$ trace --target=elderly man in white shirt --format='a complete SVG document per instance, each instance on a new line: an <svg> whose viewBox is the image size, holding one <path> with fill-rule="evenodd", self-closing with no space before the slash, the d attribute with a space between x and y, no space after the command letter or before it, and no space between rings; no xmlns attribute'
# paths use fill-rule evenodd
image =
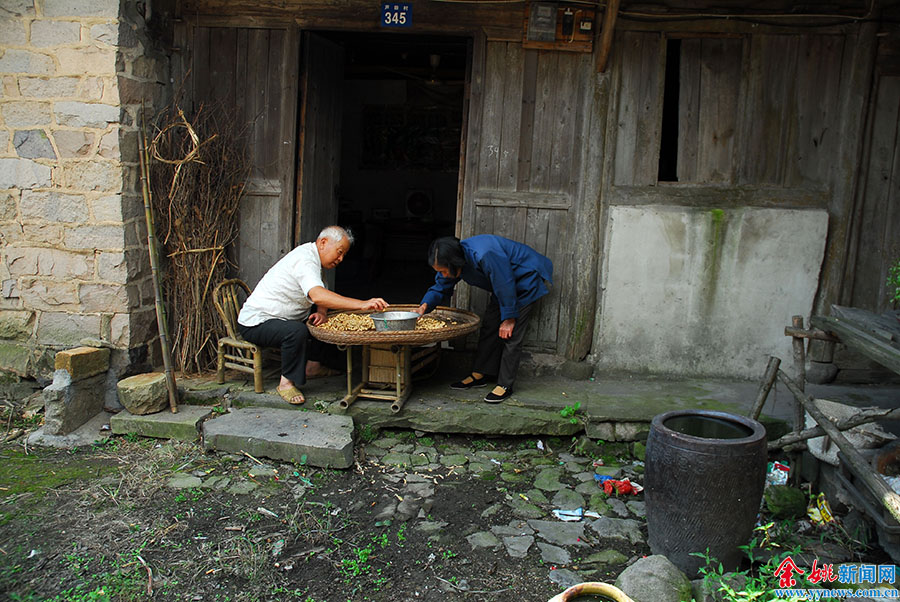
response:
<svg viewBox="0 0 900 602"><path fill-rule="evenodd" d="M297 387L305 384L306 379L321 375L328 369L320 363L322 344L309 336L306 320L316 326L326 321L328 309L355 310L383 310L388 304L382 297L363 300L346 297L328 290L322 280L321 269L332 269L339 265L353 242L352 235L339 226L329 226L322 230L315 241L300 245L279 260L262 278L244 304L238 316L239 330L244 339L262 347L281 347L281 379L276 391L286 402L296 405L304 403L306 398ZM314 304L317 311L311 313Z"/></svg>

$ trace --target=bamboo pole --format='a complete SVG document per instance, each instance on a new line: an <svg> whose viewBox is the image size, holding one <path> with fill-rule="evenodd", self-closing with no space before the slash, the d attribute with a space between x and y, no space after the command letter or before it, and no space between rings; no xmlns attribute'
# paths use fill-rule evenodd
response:
<svg viewBox="0 0 900 602"><path fill-rule="evenodd" d="M900 496L889 487L882 477L872 469L868 462L827 416L818 408L813 399L804 393L793 379L779 371L778 375L780 379L794 395L797 401L825 432L839 448L848 466L861 480L870 491L890 513L894 519L900 522Z"/></svg>
<svg viewBox="0 0 900 602"><path fill-rule="evenodd" d="M172 413L177 413L177 404L178 398L172 363L171 351L168 340L167 321L159 273L159 262L150 197L149 154L142 117L142 124L138 131L139 137L139 152L143 198L148 239L148 247L155 298L155 304L160 341L169 400L169 406Z"/></svg>

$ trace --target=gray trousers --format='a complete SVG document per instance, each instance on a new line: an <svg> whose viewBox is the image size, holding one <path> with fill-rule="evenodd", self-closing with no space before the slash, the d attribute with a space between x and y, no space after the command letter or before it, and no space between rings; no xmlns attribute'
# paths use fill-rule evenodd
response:
<svg viewBox="0 0 900 602"><path fill-rule="evenodd" d="M481 374L497 376L497 384L510 389L514 383L521 358L522 346L530 314L536 303L530 304L520 309L512 335L509 339L501 339L498 332L501 322L499 304L496 297L492 294L481 323L478 345L472 370Z"/></svg>

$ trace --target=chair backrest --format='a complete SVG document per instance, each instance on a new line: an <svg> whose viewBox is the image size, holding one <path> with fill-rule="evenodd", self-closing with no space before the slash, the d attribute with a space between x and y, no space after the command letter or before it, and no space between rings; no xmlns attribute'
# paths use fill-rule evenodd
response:
<svg viewBox="0 0 900 602"><path fill-rule="evenodd" d="M219 314L225 325L228 336L235 338L241 338L238 331L238 314L244 302L251 292L249 286L240 279L228 279L217 285L213 292L213 302Z"/></svg>

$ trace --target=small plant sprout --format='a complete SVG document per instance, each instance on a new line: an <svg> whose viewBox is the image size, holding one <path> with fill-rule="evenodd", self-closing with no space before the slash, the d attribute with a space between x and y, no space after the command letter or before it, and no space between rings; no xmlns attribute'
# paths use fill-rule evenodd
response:
<svg viewBox="0 0 900 602"><path fill-rule="evenodd" d="M576 402L572 405L567 405L560 411L560 415L564 418L568 418L569 422L573 424L578 424L578 419L576 415L580 408L580 402Z"/></svg>

